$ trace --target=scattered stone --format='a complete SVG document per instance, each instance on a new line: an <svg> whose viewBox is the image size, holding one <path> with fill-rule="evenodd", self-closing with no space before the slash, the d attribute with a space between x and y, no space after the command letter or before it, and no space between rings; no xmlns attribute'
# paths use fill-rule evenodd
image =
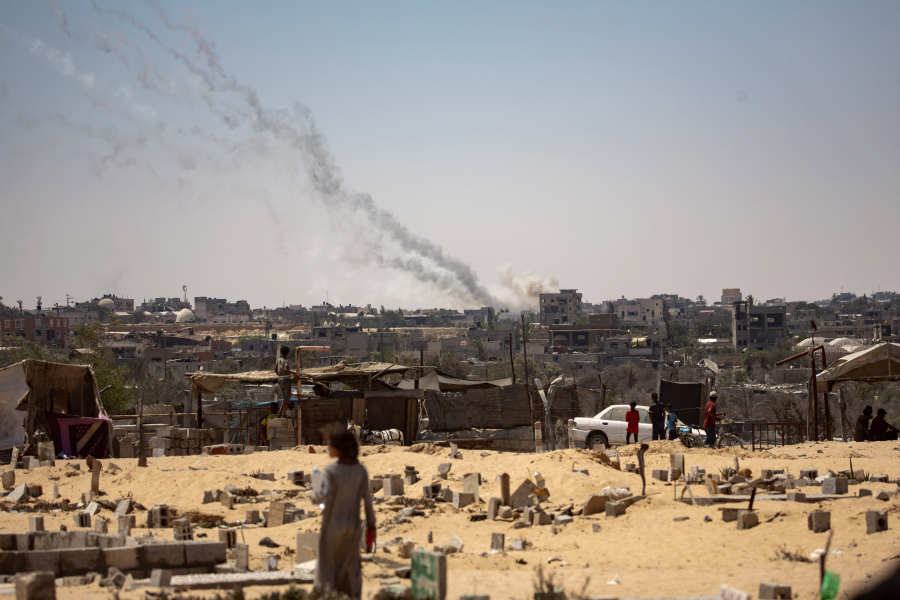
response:
<svg viewBox="0 0 900 600"><path fill-rule="evenodd" d="M475 502L475 497L472 493L458 492L452 492L452 502L454 507L459 509L469 505Z"/></svg>
<svg viewBox="0 0 900 600"><path fill-rule="evenodd" d="M588 497L583 506L583 516L589 516L593 514L597 514L603 512L610 497L606 496L593 494Z"/></svg>
<svg viewBox="0 0 900 600"><path fill-rule="evenodd" d="M452 467L452 463L441 463L438 467L438 472L441 474L445 475L449 473Z"/></svg>
<svg viewBox="0 0 900 600"><path fill-rule="evenodd" d="M267 555L263 561L263 571L270 572L278 571L279 556L275 555Z"/></svg>
<svg viewBox="0 0 900 600"><path fill-rule="evenodd" d="M808 516L808 529L815 533L819 533L827 531L831 528L830 512L826 511L811 511Z"/></svg>
<svg viewBox="0 0 900 600"><path fill-rule="evenodd" d="M462 541L458 536L454 534L449 542L448 547L452 548L456 552L462 552L464 545Z"/></svg>
<svg viewBox="0 0 900 600"><path fill-rule="evenodd" d="M235 545L235 569L240 572L248 571L249 567L249 546L246 544L239 544L241 543Z"/></svg>
<svg viewBox="0 0 900 600"><path fill-rule="evenodd" d="M872 490L864 488L862 488L858 490L858 497L862 498L863 497L870 497L874 494L872 494Z"/></svg>
<svg viewBox="0 0 900 600"><path fill-rule="evenodd" d="M526 550L526 544L525 540L517 539L510 541L510 550L515 551L522 551Z"/></svg>
<svg viewBox="0 0 900 600"><path fill-rule="evenodd" d="M592 527L593 533L599 533L602 529L601 525L594 523L596 524L592 524Z"/></svg>
<svg viewBox="0 0 900 600"><path fill-rule="evenodd" d="M275 548L279 547L279 544L275 543L272 539L267 536L265 536L259 541L259 545L264 547Z"/></svg>
<svg viewBox="0 0 900 600"><path fill-rule="evenodd" d="M86 513L75 513L73 516L74 526L80 528L89 528L91 525L91 515Z"/></svg>
<svg viewBox="0 0 900 600"><path fill-rule="evenodd" d="M132 528L135 526L136 519L134 515L119 516L117 520L118 530L118 535L122 537L126 537L130 536Z"/></svg>
<svg viewBox="0 0 900 600"><path fill-rule="evenodd" d="M619 501L608 501L605 506L606 514L607 517L617 517L625 514L626 510L626 503Z"/></svg>
<svg viewBox="0 0 900 600"><path fill-rule="evenodd" d="M797 502L802 502L800 503L806 502L806 494L801 492L788 492L786 495L788 501Z"/></svg>
<svg viewBox="0 0 900 600"><path fill-rule="evenodd" d="M681 516L679 517L674 517L673 520L675 522L680 522L684 521L689 520L689 517L685 516Z"/></svg>
<svg viewBox="0 0 900 600"><path fill-rule="evenodd" d="M0 477L2 477L2 489L8 489L13 488L15 484L15 472L12 470L1 473Z"/></svg>
<svg viewBox="0 0 900 600"><path fill-rule="evenodd" d="M758 525L759 521L758 515L752 511L748 510L739 510L737 517L737 526L738 530L749 529Z"/></svg>
<svg viewBox="0 0 900 600"><path fill-rule="evenodd" d="M93 524L93 529L95 533L104 534L108 534L108 526L109 520L101 517L98 517Z"/></svg>
<svg viewBox="0 0 900 600"><path fill-rule="evenodd" d="M875 475L872 475L870 479L870 483L888 483L889 479L888 475L884 474L879 474Z"/></svg>
<svg viewBox="0 0 900 600"><path fill-rule="evenodd" d="M539 526L550 525L552 521L551 515L543 512L534 512L532 518L532 525Z"/></svg>
<svg viewBox="0 0 900 600"><path fill-rule="evenodd" d="M415 548L415 543L412 539L408 538L404 538L398 545L398 554L400 558L410 559Z"/></svg>
<svg viewBox="0 0 900 600"><path fill-rule="evenodd" d="M513 511L511 507L507 506L502 506L498 512L498 517L502 519L513 519Z"/></svg>
<svg viewBox="0 0 900 600"><path fill-rule="evenodd" d="M23 483L13 491L6 496L6 500L16 503L20 502L27 497L27 486Z"/></svg>
<svg viewBox="0 0 900 600"><path fill-rule="evenodd" d="M890 499L890 495L884 490L880 490L875 496L875 499L884 501L888 501Z"/></svg>
<svg viewBox="0 0 900 600"><path fill-rule="evenodd" d="M705 515L703 519L704 522L711 522L712 520L712 518L707 515Z"/></svg>
<svg viewBox="0 0 900 600"><path fill-rule="evenodd" d="M38 571L40 572L20 573L16 574L15 579L15 590L16 600L56 600L56 585L54 572L50 571Z"/></svg>
<svg viewBox="0 0 900 600"><path fill-rule="evenodd" d="M408 579L411 578L411 566L402 566L397 568L396 568L394 572L397 577L404 578Z"/></svg>
<svg viewBox="0 0 900 600"><path fill-rule="evenodd" d="M487 516L488 520L494 521L497 517L500 509L501 499L495 497L491 497L488 502L487 512Z"/></svg>
<svg viewBox="0 0 900 600"><path fill-rule="evenodd" d="M567 525L573 522L574 520L572 516L564 514L560 514L555 517L554 521L554 525L559 526Z"/></svg>
<svg viewBox="0 0 900 600"><path fill-rule="evenodd" d="M868 510L866 514L867 534L871 534L888 530L888 515L886 510Z"/></svg>

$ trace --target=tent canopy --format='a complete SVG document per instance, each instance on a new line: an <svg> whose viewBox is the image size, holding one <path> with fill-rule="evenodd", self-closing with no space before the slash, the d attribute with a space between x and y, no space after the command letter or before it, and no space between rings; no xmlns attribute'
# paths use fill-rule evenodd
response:
<svg viewBox="0 0 900 600"><path fill-rule="evenodd" d="M882 343L836 359L829 368L818 374L816 378L818 385L825 385L825 391L830 392L844 382L851 381L870 383L881 381L900 381L900 344L892 343Z"/></svg>
<svg viewBox="0 0 900 600"><path fill-rule="evenodd" d="M410 367L388 363L367 363L349 364L343 363L327 367L303 369L299 372L301 381L311 383L322 383L341 382L352 386L371 377L405 373ZM274 371L254 371L241 373L223 374L218 374L201 371L189 376L192 393L195 397L200 392L214 394L220 390L226 381L233 381L248 384L273 384L284 379L295 379L290 376L277 376Z"/></svg>
<svg viewBox="0 0 900 600"><path fill-rule="evenodd" d="M23 443L27 434L34 433L36 420L41 425L46 423L45 411L91 418L105 418L99 395L99 389L92 370L88 365L70 365L28 359L0 369L0 448ZM13 411L28 411L22 425L23 418Z"/></svg>
<svg viewBox="0 0 900 600"><path fill-rule="evenodd" d="M512 385L512 377L508 378L482 381L461 379L453 377L436 370L420 378L419 383L419 389L446 391L463 391L473 389L487 389L497 387L503 387ZM414 389L415 385L413 380L404 380L398 382L397 389Z"/></svg>

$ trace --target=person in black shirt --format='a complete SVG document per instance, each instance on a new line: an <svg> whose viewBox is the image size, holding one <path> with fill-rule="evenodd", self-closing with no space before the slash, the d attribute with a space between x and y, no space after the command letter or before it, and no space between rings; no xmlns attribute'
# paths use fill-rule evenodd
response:
<svg viewBox="0 0 900 600"><path fill-rule="evenodd" d="M665 407L662 402L659 401L658 394L654 392L650 395L653 401L649 408L649 411L651 415L652 431L652 439L653 441L665 439Z"/></svg>

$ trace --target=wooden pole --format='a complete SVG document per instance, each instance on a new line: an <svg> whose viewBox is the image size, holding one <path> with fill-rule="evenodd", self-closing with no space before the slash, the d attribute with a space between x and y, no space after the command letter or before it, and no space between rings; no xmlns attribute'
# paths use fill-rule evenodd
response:
<svg viewBox="0 0 900 600"><path fill-rule="evenodd" d="M831 420L830 411L829 394L827 391L823 391L823 397L825 417L825 439L831 442L832 438ZM824 346L821 346L822 366L823 371L827 368L827 364Z"/></svg>
<svg viewBox="0 0 900 600"><path fill-rule="evenodd" d="M514 358L513 339L513 335L511 332L509 335L510 359L511 364L512 382L515 385L515 377Z"/></svg>
<svg viewBox="0 0 900 600"><path fill-rule="evenodd" d="M530 420L534 423L534 418L532 402L529 390L528 380L527 359L527 336L525 324L525 317L522 313L521 319L523 346L524 372L525 391L529 402L530 416Z"/></svg>
<svg viewBox="0 0 900 600"><path fill-rule="evenodd" d="M813 441L819 442L818 416L818 391L816 377L816 362L814 353L810 351L811 369L811 374L810 391L809 396L813 403L813 433L814 431Z"/></svg>
<svg viewBox="0 0 900 600"><path fill-rule="evenodd" d="M196 417L197 415L198 428L203 428L204 418L203 419L202 400L202 392L198 394L197 404L197 408Z"/></svg>

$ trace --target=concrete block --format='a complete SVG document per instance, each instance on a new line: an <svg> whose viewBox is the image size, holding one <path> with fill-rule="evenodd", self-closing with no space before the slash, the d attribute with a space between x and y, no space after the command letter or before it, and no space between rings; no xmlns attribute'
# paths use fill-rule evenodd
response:
<svg viewBox="0 0 900 600"><path fill-rule="evenodd" d="M411 558L413 552L415 548L415 543L412 539L408 538L404 538L398 545L398 555L400 558L407 559Z"/></svg>
<svg viewBox="0 0 900 600"><path fill-rule="evenodd" d="M309 548L317 555L320 543L320 534L316 532L312 532L308 533L298 533L296 539L297 555L300 556L303 548Z"/></svg>
<svg viewBox="0 0 900 600"><path fill-rule="evenodd" d="M87 513L74 513L73 515L74 527L89 528L91 525L91 515Z"/></svg>
<svg viewBox="0 0 900 600"><path fill-rule="evenodd" d="M119 516L117 520L118 530L118 535L124 537L129 537L131 533L132 528L134 528L136 524L136 517L133 515Z"/></svg>
<svg viewBox="0 0 900 600"><path fill-rule="evenodd" d="M247 510L245 514L245 524L258 524L260 520L260 514L258 510Z"/></svg>
<svg viewBox="0 0 900 600"><path fill-rule="evenodd" d="M848 479L844 477L825 478L822 483L822 494L846 494L848 491Z"/></svg>
<svg viewBox="0 0 900 600"><path fill-rule="evenodd" d="M552 519L550 515L546 513L542 512L534 512L532 516L532 524L535 526L540 526L549 525L552 523Z"/></svg>
<svg viewBox="0 0 900 600"><path fill-rule="evenodd" d="M373 478L369 480L370 492L374 494L374 493L383 490L384 480L380 478Z"/></svg>
<svg viewBox="0 0 900 600"><path fill-rule="evenodd" d="M189 519L185 518L177 519L172 522L174 538L177 541L182 541L193 540L193 529Z"/></svg>
<svg viewBox="0 0 900 600"><path fill-rule="evenodd" d="M303 470L292 470L287 473L288 480L294 485L303 486L305 485L305 474Z"/></svg>
<svg viewBox="0 0 900 600"><path fill-rule="evenodd" d="M0 481L2 481L2 489L10 489L14 487L15 483L15 472L12 470L4 472L0 476Z"/></svg>
<svg viewBox="0 0 900 600"><path fill-rule="evenodd" d="M92 571L101 571L105 569L105 564L104 551L99 548L93 547L64 550L60 550L60 567L61 573L68 574L80 574Z"/></svg>
<svg viewBox="0 0 900 600"><path fill-rule="evenodd" d="M884 474L878 474L870 476L870 483L888 483L889 479L888 475Z"/></svg>
<svg viewBox="0 0 900 600"><path fill-rule="evenodd" d="M491 544L491 550L501 552L505 550L505 533L492 533Z"/></svg>
<svg viewBox="0 0 900 600"><path fill-rule="evenodd" d="M185 543L170 542L168 543L153 543L140 546L140 557L142 566L149 568L182 568L185 564Z"/></svg>
<svg viewBox="0 0 900 600"><path fill-rule="evenodd" d="M26 470L34 470L40 467L40 460L36 457L32 456L28 456L23 458L23 462Z"/></svg>
<svg viewBox="0 0 900 600"><path fill-rule="evenodd" d="M56 573L61 573L60 550L44 550L42 551L33 551L16 553L22 558L22 563L19 571L23 572L30 571L48 571Z"/></svg>
<svg viewBox="0 0 900 600"><path fill-rule="evenodd" d="M487 515L488 520L493 521L497 518L499 511L500 507L501 499L496 497L491 497L488 502Z"/></svg>
<svg viewBox="0 0 900 600"><path fill-rule="evenodd" d="M888 515L886 510L870 510L866 512L867 535L888 530Z"/></svg>
<svg viewBox="0 0 900 600"><path fill-rule="evenodd" d="M788 501L797 502L802 502L800 503L806 502L806 494L801 492L788 492L786 495Z"/></svg>
<svg viewBox="0 0 900 600"><path fill-rule="evenodd" d="M526 545L525 540L519 540L511 540L510 550L517 551L523 551L526 549Z"/></svg>
<svg viewBox="0 0 900 600"><path fill-rule="evenodd" d="M573 522L575 520L572 516L564 514L560 514L555 517L554 521L554 525L559 526L563 525L567 525Z"/></svg>
<svg viewBox="0 0 900 600"><path fill-rule="evenodd" d="M104 534L108 534L108 526L109 520L101 517L94 520L93 529L95 533Z"/></svg>
<svg viewBox="0 0 900 600"><path fill-rule="evenodd" d="M32 533L45 531L44 524L44 516L29 516L29 533Z"/></svg>
<svg viewBox="0 0 900 600"><path fill-rule="evenodd" d="M800 478L809 479L815 479L818 475L818 469L801 469L800 472Z"/></svg>
<svg viewBox="0 0 900 600"><path fill-rule="evenodd" d="M583 516L587 516L604 512L606 504L609 500L609 496L603 495L591 494L583 506Z"/></svg>
<svg viewBox="0 0 900 600"><path fill-rule="evenodd" d="M139 556L139 547L135 546L129 546L127 547L111 548L103 550L104 561L107 567L115 567L122 571L127 571L136 569L140 567Z"/></svg>
<svg viewBox="0 0 900 600"><path fill-rule="evenodd" d="M621 501L617 502L611 501L607 501L605 505L606 517L611 517L609 516L616 517L625 514L627 505L626 503Z"/></svg>
<svg viewBox="0 0 900 600"><path fill-rule="evenodd" d="M448 474L450 471L452 467L452 463L441 463L438 467L438 472L442 474Z"/></svg>
<svg viewBox="0 0 900 600"><path fill-rule="evenodd" d="M16 600L56 600L56 589L55 576L54 572L42 571L40 572L21 573L16 575L15 580L15 590Z"/></svg>
<svg viewBox="0 0 900 600"><path fill-rule="evenodd" d="M154 569L151 571L150 582L150 587L160 588L169 587L171 582L172 572L166 569Z"/></svg>
<svg viewBox="0 0 900 600"><path fill-rule="evenodd" d="M682 474L681 470L677 468L670 468L666 470L666 481L672 482L677 481L681 478Z"/></svg>
<svg viewBox="0 0 900 600"><path fill-rule="evenodd" d="M502 506L498 512L498 517L502 519L513 519L513 511L511 507L507 506Z"/></svg>
<svg viewBox="0 0 900 600"><path fill-rule="evenodd" d="M771 583L761 583L759 589L759 600L792 600L792 589L790 585Z"/></svg>
<svg viewBox="0 0 900 600"><path fill-rule="evenodd" d="M241 543L235 545L235 567L239 572L243 572L249 570L249 545Z"/></svg>
<svg viewBox="0 0 900 600"><path fill-rule="evenodd" d="M230 549L234 548L237 542L237 531L233 529L218 529L218 536L219 542L225 543L227 548Z"/></svg>
<svg viewBox="0 0 900 600"><path fill-rule="evenodd" d="M463 508L475 502L475 498L473 494L469 493L459 492L453 492L452 501L454 508Z"/></svg>
<svg viewBox="0 0 900 600"><path fill-rule="evenodd" d="M759 524L759 518L757 514L748 510L739 510L737 517L737 528L740 530L749 529Z"/></svg>
<svg viewBox="0 0 900 600"><path fill-rule="evenodd" d="M437 498L438 499L445 502L453 502L453 491L449 488L443 488Z"/></svg>
<svg viewBox="0 0 900 600"><path fill-rule="evenodd" d="M404 484L402 478L398 477L392 477L388 479L383 479L383 488L385 497L398 496L402 496L404 493Z"/></svg>
<svg viewBox="0 0 900 600"><path fill-rule="evenodd" d="M480 475L476 473L473 473L464 475L463 484L463 493L472 494L475 502L479 501L480 497L479 495Z"/></svg>
<svg viewBox="0 0 900 600"><path fill-rule="evenodd" d="M593 524L592 525L592 529L593 533L599 533L602 529L601 525L595 523Z"/></svg>
<svg viewBox="0 0 900 600"><path fill-rule="evenodd" d="M811 511L808 516L808 529L815 533L819 533L827 531L831 528L831 520L830 512L826 511Z"/></svg>
<svg viewBox="0 0 900 600"><path fill-rule="evenodd" d="M434 500L439 496L442 485L438 482L423 486L423 499Z"/></svg>
<svg viewBox="0 0 900 600"><path fill-rule="evenodd" d="M27 487L24 483L16 488L6 496L6 501L17 503L21 501L27 497Z"/></svg>
<svg viewBox="0 0 900 600"><path fill-rule="evenodd" d="M227 543L223 542L205 541L189 541L184 543L185 567L193 567L218 564L226 562Z"/></svg>
<svg viewBox="0 0 900 600"><path fill-rule="evenodd" d="M457 553L461 553L464 547L464 543L462 541L458 536L454 534L451 539L448 545L449 548L453 548Z"/></svg>

